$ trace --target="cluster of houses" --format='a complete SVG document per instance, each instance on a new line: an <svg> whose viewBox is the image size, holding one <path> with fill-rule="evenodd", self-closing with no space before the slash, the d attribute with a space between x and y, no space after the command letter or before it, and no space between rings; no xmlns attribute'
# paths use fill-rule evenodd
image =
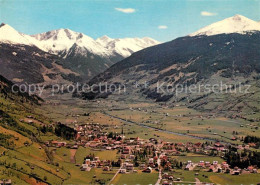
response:
<svg viewBox="0 0 260 185"><path fill-rule="evenodd" d="M0 185L11 185L12 184L12 180L10 179L3 179L1 180L0 181Z"/></svg>
<svg viewBox="0 0 260 185"><path fill-rule="evenodd" d="M206 162L202 161L198 162L199 163L194 163L191 161L187 161L185 166L184 169L185 170L192 170L196 173L194 173L194 177L198 176L200 171L204 171L218 173L228 173L234 175L238 175L248 173L257 173L257 169L255 167L251 166L250 166L246 169L241 169L237 167L236 167L233 169L231 169L229 165L226 162L218 163L218 161L213 161L212 163L207 161ZM175 177L175 173L172 173L168 171L162 174L162 185L170 185L174 184L174 182L182 181L183 179L180 177ZM202 175L206 178L208 178L208 176L204 175ZM206 184L210 184L212 183L208 183Z"/></svg>
<svg viewBox="0 0 260 185"><path fill-rule="evenodd" d="M102 160L102 161L98 158L100 157L95 157L91 160L90 158L86 158L81 166L81 170L84 171L89 171L93 168L103 168L103 171L110 171L111 169L111 165L112 165L110 160Z"/></svg>
<svg viewBox="0 0 260 185"><path fill-rule="evenodd" d="M218 142L214 143L209 142L201 143L193 143L189 142L185 143L178 143L166 142L156 138L144 139L138 138L125 138L123 134L107 133L109 125L91 124L79 125L75 125L76 134L75 143L71 144L61 141L52 141L46 142L46 146L59 147L66 147L76 149L80 146L84 147L88 147L94 150L117 150L118 161L101 160L96 156L86 157L80 167L81 170L85 171L89 171L93 168L101 168L105 171L110 171L113 167L117 167L119 169L119 173L134 173L140 170L145 173L151 173L153 170L165 172L171 172L176 167L170 159L173 156L183 156L187 153L195 153L205 155L211 155L213 152L215 156L223 157L225 153L229 150L229 146ZM216 161L211 162L202 160L196 164L190 161L183 162L182 164L177 167L186 170L195 171L199 168L204 171L219 173L230 173L236 175L247 172L250 173L257 173L257 168L252 166L242 170L238 168L231 169L229 165L225 162L219 163ZM238 145L237 148L242 149L246 149L251 146L245 145ZM171 181L171 177L166 179L167 181Z"/></svg>
<svg viewBox="0 0 260 185"><path fill-rule="evenodd" d="M192 161L188 161L186 166L185 166L184 170L194 170L197 166L197 170L199 168L203 170L204 171L219 173L229 173L233 175L238 175L242 173L257 173L257 168L253 166L249 166L247 169L243 169L243 170L237 167L236 167L233 169L231 169L229 164L228 163L224 161L225 162L220 163L217 161L213 161L212 163L208 161L201 161L197 163L193 163Z"/></svg>

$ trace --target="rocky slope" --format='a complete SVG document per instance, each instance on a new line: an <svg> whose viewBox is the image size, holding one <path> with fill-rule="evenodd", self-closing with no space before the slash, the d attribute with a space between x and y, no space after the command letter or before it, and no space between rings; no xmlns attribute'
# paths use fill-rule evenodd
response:
<svg viewBox="0 0 260 185"><path fill-rule="evenodd" d="M78 74L62 66L62 59L55 55L45 52L34 46L15 44L10 44L2 43L0 46L0 74L12 81L18 83L44 83L42 82L49 83L60 83L64 82L73 81L73 77L76 78L80 78Z"/></svg>

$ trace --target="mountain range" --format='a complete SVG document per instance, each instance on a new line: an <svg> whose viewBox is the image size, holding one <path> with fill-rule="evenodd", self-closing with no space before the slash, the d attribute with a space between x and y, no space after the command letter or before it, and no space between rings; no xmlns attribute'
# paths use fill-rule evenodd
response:
<svg viewBox="0 0 260 185"><path fill-rule="evenodd" d="M110 80L114 77L121 80L133 81L146 78L151 82L158 80L173 81L178 82L199 81L202 79L209 79L212 75L216 73L220 76L231 76L231 71L235 71L242 74L251 73L251 71L258 71L259 64L258 63L258 36L260 29L260 23L249 19L241 15L234 16L212 24L184 37L178 38L172 41L161 44L157 41L148 37L142 38L136 38L114 39L104 36L95 40L85 34L72 31L68 29L60 29L34 35L27 35L19 32L7 24L1 24L0 29L0 63L1 65L0 74L15 82L41 83L45 82L50 83L54 83L73 82L80 81L84 82L92 79L91 82L99 81Z"/></svg>
<svg viewBox="0 0 260 185"><path fill-rule="evenodd" d="M206 27L188 36L178 38L172 41L144 49L131 55L131 56L115 64L108 69L91 80L90 84L96 84L108 82L108 84L123 84L127 86L127 96L133 94L154 100L160 102L170 102L175 103L182 102L186 104L188 102L189 106L206 109L210 102L219 98L212 98L212 93L207 93L203 91L199 93L189 93L182 92L177 96L174 91L169 93L166 89L174 89L177 85L189 86L193 84L207 84L212 85L220 82L232 84L232 88L240 82L243 89L245 84L256 84L253 86L259 90L252 94L253 98L249 100L243 97L243 101L254 102L260 100L256 100L256 95L260 95L259 91L260 55L260 24L245 17L240 15L235 16L213 24ZM228 106L223 106L223 102L227 102L231 105L236 102L241 104L241 101L231 101L231 95L226 96L226 99L222 99L225 96L217 95L222 96L221 101L210 107L217 111L219 107L230 107ZM93 93L83 93L83 98L88 99L92 99L96 97L107 97L100 92L93 95ZM160 92L158 92L157 83L165 84ZM135 84L139 84L140 88L136 88ZM145 88L144 84L149 84ZM226 28L228 24L230 28ZM238 107L237 103L234 107Z"/></svg>
<svg viewBox="0 0 260 185"><path fill-rule="evenodd" d="M50 66L51 72L46 74L41 74L41 80L32 78L28 79L24 77L19 78L19 81L40 82L60 81L59 75L64 76L64 70L71 70L70 75L75 79L87 80L103 71L113 64L131 55L132 53L154 45L159 44L159 42L153 39L147 37L143 38L134 38L114 39L104 36L95 40L85 34L72 31L68 29L60 29L34 35L28 35L20 33L10 26L6 24L0 24L0 41L1 45L5 51L19 50L19 53L23 52L23 54L27 59L25 60L31 60L31 56L29 56L28 50L34 51L32 53L37 53L37 51L42 50L40 52L45 54L36 54L43 59L41 60L46 60L46 55L58 56L58 61L51 61L54 66ZM5 64L13 58L13 52L6 52L5 56L1 57L1 63ZM1 74L5 74L13 80L16 77L9 74L4 70L0 70ZM41 73L47 69L37 67L40 70L36 73ZM18 71L23 73L22 69ZM16 70L20 67L12 69ZM62 70L58 70L58 68L62 68ZM42 63L39 65L46 65ZM25 58L19 58L23 60ZM64 79L68 81L68 78Z"/></svg>

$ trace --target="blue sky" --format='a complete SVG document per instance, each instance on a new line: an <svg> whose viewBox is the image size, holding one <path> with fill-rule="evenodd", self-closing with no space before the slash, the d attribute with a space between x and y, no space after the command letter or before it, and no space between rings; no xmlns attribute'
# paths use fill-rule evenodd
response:
<svg viewBox="0 0 260 185"><path fill-rule="evenodd" d="M135 37L143 37L148 36L163 42L168 41L181 36L184 36L212 23L237 14L240 14L254 20L260 20L260 0L0 0L0 21L9 24L17 30L27 34L35 34L61 28L68 28L77 32L81 32L95 39L104 35L114 38Z"/></svg>

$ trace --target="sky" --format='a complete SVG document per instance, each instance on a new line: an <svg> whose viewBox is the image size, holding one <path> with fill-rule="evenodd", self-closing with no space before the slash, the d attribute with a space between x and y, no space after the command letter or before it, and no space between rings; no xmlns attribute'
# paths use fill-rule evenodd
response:
<svg viewBox="0 0 260 185"><path fill-rule="evenodd" d="M81 32L95 39L104 35L114 38L137 37L150 37L162 42L169 41L181 36L184 36L196 31L201 28L217 21L239 14L260 22L260 0L0 0L0 21L10 25L20 32L27 34L35 34L62 28L67 28L77 32Z"/></svg>

